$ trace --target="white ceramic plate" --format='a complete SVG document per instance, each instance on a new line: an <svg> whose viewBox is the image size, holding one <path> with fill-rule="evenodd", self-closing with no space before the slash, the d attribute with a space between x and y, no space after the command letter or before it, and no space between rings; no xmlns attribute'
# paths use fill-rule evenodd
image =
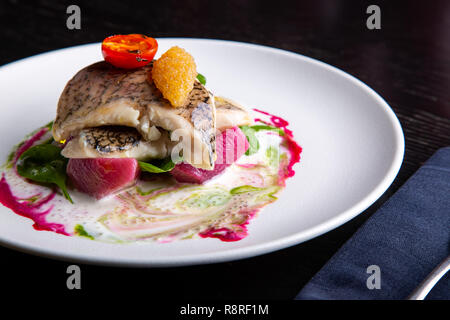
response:
<svg viewBox="0 0 450 320"><path fill-rule="evenodd" d="M36 254L69 260L112 265L137 266L173 266L219 262L250 257L294 245L318 236L346 222L363 211L382 195L392 182L401 166L404 150L404 138L398 119L385 101L371 89L355 78L329 65L304 56L273 48L228 41L171 38L159 40L159 54L175 44L185 48L195 57L199 71L207 77L209 88L215 93L240 102L249 107L257 107L287 119L296 139L303 148L301 163L295 166L296 175L289 180L278 201L266 207L249 225L249 237L237 242L222 242L214 238L182 241L165 244L154 243L121 245L104 243L33 229L31 220L22 217L0 205L0 241L3 245ZM0 68L0 134L1 138L0 158L3 163L12 147L29 132L53 119L55 115L57 100L66 82L82 67L101 59L100 44L91 44L54 51L19 61Z"/></svg>

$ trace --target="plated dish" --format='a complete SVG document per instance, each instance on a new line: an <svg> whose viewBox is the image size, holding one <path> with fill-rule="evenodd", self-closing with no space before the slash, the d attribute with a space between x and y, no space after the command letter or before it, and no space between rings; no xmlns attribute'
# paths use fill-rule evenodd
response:
<svg viewBox="0 0 450 320"><path fill-rule="evenodd" d="M155 59L174 46L185 48L195 59L197 70L207 77L206 87L216 96L239 102L254 117L269 121L271 117L252 110L263 110L288 121L295 140L303 147L300 163L294 164L295 175L286 180L286 187L277 194L277 200L265 206L262 212L246 226L248 235L240 240L226 242L216 238L194 236L198 239L165 242L153 241L116 243L112 241L93 241L86 237L69 237L54 232L36 231L32 228L34 221L16 214L5 206L0 206L0 244L35 254L91 263L132 266L169 266L227 261L265 253L299 243L317 236L342 224L361 212L376 200L392 182L401 165L404 147L402 130L395 115L383 99L360 81L331 66L303 56L277 49L228 41L177 38L179 39L157 39L159 47ZM99 43L60 50L22 60L0 68L0 85L9 92L0 96L0 133L3 138L0 158L6 160L13 147L33 130L56 118L56 106L66 84L78 71L103 59ZM73 201L92 198L70 187L68 191ZM56 188L57 195L66 204L70 204Z"/></svg>
<svg viewBox="0 0 450 320"><path fill-rule="evenodd" d="M223 241L238 241L247 236L247 224L264 206L275 201L279 193L286 185L285 180L294 175L293 165L299 162L302 149L296 142L286 120L258 109L250 111L233 101L213 94L206 86L206 77L198 73L194 57L183 48L173 46L154 61L158 45L155 39L139 34L109 36L102 42L103 61L94 63L77 72L67 84L59 98L55 120L31 133L12 150L4 167L0 182L0 203L17 213L34 221L34 229L51 231L67 236L79 236L90 239L118 243L142 241L165 242L203 237L217 238Z"/></svg>

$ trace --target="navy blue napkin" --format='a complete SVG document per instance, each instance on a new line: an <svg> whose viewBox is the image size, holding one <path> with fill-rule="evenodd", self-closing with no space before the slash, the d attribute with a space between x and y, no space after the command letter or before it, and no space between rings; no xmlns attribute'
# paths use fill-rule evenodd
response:
<svg viewBox="0 0 450 320"><path fill-rule="evenodd" d="M450 146L439 150L375 213L363 225L342 247L297 295L296 299L404 299L426 278L429 273L449 255L450 233ZM448 274L430 292L426 299L450 299L450 278ZM374 268L366 269L374 265L379 267L379 274ZM367 283L369 276L369 286L374 289L369 289ZM375 281L378 274L380 282ZM375 288L379 282L380 289Z"/></svg>

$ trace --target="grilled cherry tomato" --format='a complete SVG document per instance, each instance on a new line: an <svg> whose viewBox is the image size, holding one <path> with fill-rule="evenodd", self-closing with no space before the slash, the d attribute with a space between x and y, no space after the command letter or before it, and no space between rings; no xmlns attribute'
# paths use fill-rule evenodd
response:
<svg viewBox="0 0 450 320"><path fill-rule="evenodd" d="M102 41L102 53L105 60L115 66L119 68L132 69L141 67L151 62L155 55L158 48L157 41L153 38L140 34L131 34L127 35L116 35L108 37Z"/></svg>

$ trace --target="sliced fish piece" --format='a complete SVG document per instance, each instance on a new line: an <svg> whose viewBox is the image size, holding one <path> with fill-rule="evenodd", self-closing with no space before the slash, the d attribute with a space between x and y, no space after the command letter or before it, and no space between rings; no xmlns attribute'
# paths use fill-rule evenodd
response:
<svg viewBox="0 0 450 320"><path fill-rule="evenodd" d="M169 131L171 140L178 142L172 150L172 155L182 153L183 160L199 168L210 170L214 168L214 163L216 158L215 147L215 125L216 119L214 101L212 94L201 85L200 82L196 81L185 106L180 108L170 108L170 113L164 105L150 104L147 115L150 123Z"/></svg>
<svg viewBox="0 0 450 320"><path fill-rule="evenodd" d="M237 103L229 99L224 98L216 96L215 98L216 118L216 128L220 131L237 126L249 125L253 124L253 120L251 116L247 110L243 107Z"/></svg>
<svg viewBox="0 0 450 320"><path fill-rule="evenodd" d="M155 141L145 141L142 136L135 128L118 126L105 126L101 127L89 128L81 130L79 134L67 143L61 153L65 158L134 158L138 160L144 160L158 158L164 158L168 156L171 144L167 131L163 131L160 138Z"/></svg>
<svg viewBox="0 0 450 320"><path fill-rule="evenodd" d="M68 158L135 158L139 160L146 160L156 158L164 158L170 155L170 152L174 144L170 139L167 131L158 132L159 139L151 142L144 140L140 133L134 128L121 126L104 126L102 127L89 128L81 130L79 134L68 142L62 152L62 155ZM215 97L216 115L216 122L217 130L221 132L233 127L252 124L251 118L248 112L238 104L228 99L220 97Z"/></svg>
<svg viewBox="0 0 450 320"><path fill-rule="evenodd" d="M147 81L152 64L145 67L133 70L118 69L105 62L98 62L81 70L69 81L61 95L58 105L57 114L53 127L53 137L58 141L78 136L81 129L105 126L125 126L136 128L146 141L155 141L160 139L163 130L170 131L172 140L179 141L179 146L184 160L196 167L210 169L214 168L215 152L215 110L214 99L211 93L197 81L184 106L177 108L173 108L156 87Z"/></svg>
<svg viewBox="0 0 450 320"><path fill-rule="evenodd" d="M134 70L117 69L105 62L98 62L79 71L67 84L59 99L56 118L53 127L53 135L56 140L65 140L75 133L84 128L108 125L118 125L135 127L139 125L141 114L148 103L155 99L160 99L157 92L149 91L149 86L146 82L147 68L141 68Z"/></svg>
<svg viewBox="0 0 450 320"><path fill-rule="evenodd" d="M140 172L140 168L137 160L132 158L122 159L112 159L99 158L95 159L70 159L68 163L66 171L69 178L74 187L80 191L99 199L122 190L135 184Z"/></svg>

